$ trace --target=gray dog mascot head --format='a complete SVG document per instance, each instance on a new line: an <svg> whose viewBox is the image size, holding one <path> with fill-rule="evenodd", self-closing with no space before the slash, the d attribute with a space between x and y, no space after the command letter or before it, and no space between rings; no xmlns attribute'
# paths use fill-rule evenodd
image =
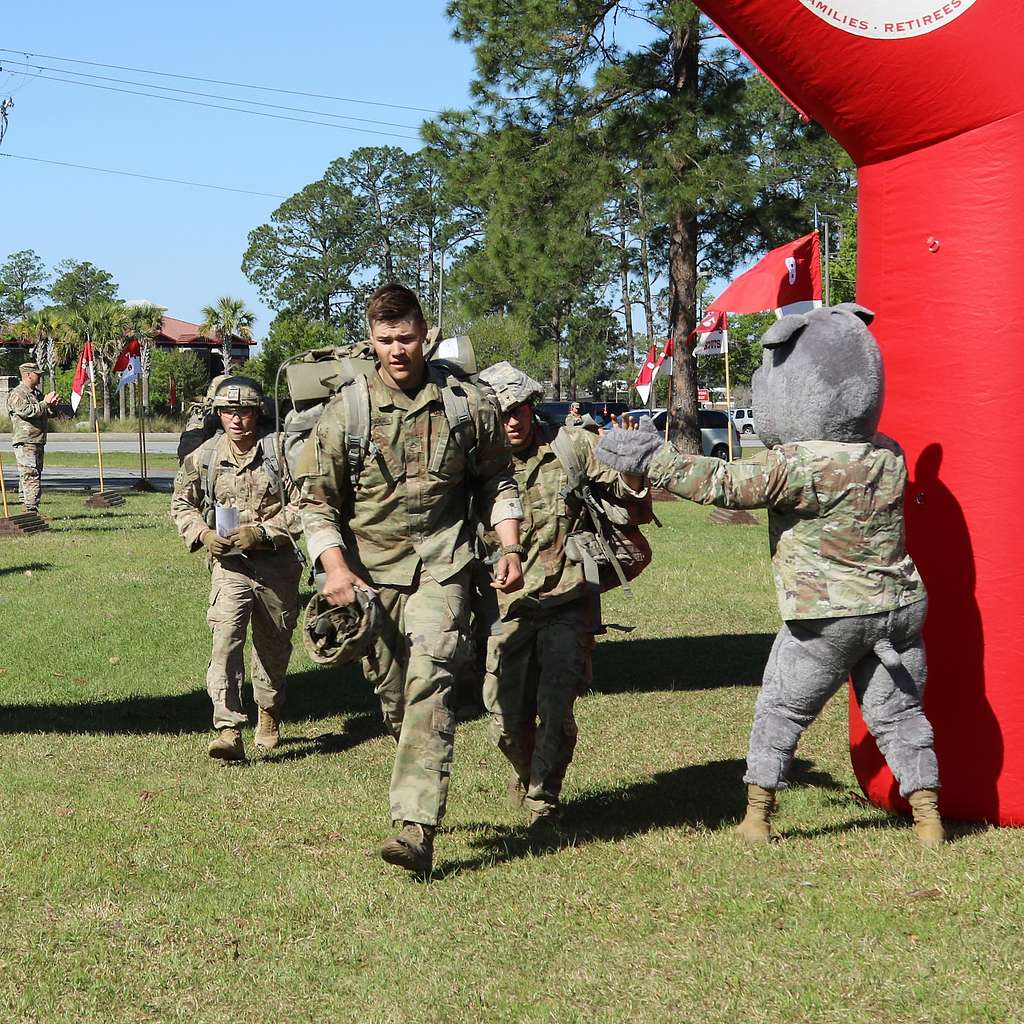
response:
<svg viewBox="0 0 1024 1024"><path fill-rule="evenodd" d="M851 302L817 309L805 314L784 316L768 329L762 338L763 360L752 381L754 418L763 443L768 447L799 441L827 440L841 442L869 442L876 432L883 401L884 382L881 352L867 328L875 316L870 310Z"/></svg>

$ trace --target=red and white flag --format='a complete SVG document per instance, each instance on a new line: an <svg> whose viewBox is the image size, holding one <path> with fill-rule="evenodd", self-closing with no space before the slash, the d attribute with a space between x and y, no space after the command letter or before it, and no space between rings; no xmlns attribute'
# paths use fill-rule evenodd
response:
<svg viewBox="0 0 1024 1024"><path fill-rule="evenodd" d="M647 404L654 379L656 375L657 357L657 345L652 343L644 362L633 384L635 389L639 395L643 404Z"/></svg>
<svg viewBox="0 0 1024 1024"><path fill-rule="evenodd" d="M728 318L724 311L709 311L697 325L691 335L691 340L695 338L699 339L693 350L693 356L724 356L728 351Z"/></svg>
<svg viewBox="0 0 1024 1024"><path fill-rule="evenodd" d="M663 351L659 357L655 368L654 375L656 377L660 375L670 375L673 370L674 340L670 337L666 342Z"/></svg>
<svg viewBox="0 0 1024 1024"><path fill-rule="evenodd" d="M86 383L92 381L94 372L92 347L90 342L86 340L77 365L72 384L70 400L73 411L77 411Z"/></svg>
<svg viewBox="0 0 1024 1024"><path fill-rule="evenodd" d="M737 313L752 313L774 310L779 317L789 313L802 313L821 305L822 289L819 235L815 232L772 250L748 271L736 278L722 294L710 304L709 310Z"/></svg>
<svg viewBox="0 0 1024 1024"><path fill-rule="evenodd" d="M114 372L120 374L116 390L119 394L125 386L140 378L142 374L141 349L137 339L132 338L127 343L119 355L113 367Z"/></svg>

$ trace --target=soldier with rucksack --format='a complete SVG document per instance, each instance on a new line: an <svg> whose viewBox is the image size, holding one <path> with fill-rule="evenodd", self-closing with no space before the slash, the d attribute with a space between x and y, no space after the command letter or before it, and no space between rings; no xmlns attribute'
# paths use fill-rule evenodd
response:
<svg viewBox="0 0 1024 1024"><path fill-rule="evenodd" d="M650 549L637 527L653 518L648 490L642 477L627 477L605 467L594 456L598 436L583 428L548 424L535 417L535 402L544 396L542 385L505 361L480 372L479 380L493 391L513 454L513 465L524 508L521 536L524 581L522 589L512 594L497 593L501 620L488 639L484 701L491 718L491 737L515 770L507 791L514 807L528 811L532 823L553 822L559 816L561 787L575 748L578 733L572 706L589 681L593 636L601 629L600 592L627 583L650 562Z"/></svg>
<svg viewBox="0 0 1024 1024"><path fill-rule="evenodd" d="M224 377L212 397L212 409L222 428L186 456L176 478L170 513L189 551L206 548L212 575L207 619L213 638L206 685L214 707L213 724L217 734L207 749L212 758L234 762L246 758L241 729L248 721L241 694L245 673L243 653L250 626L253 643L251 679L258 713L255 745L268 750L278 746L285 695L285 681L297 616L301 562L295 543L301 532L296 508L297 490L285 468L279 464L272 429L263 416L264 396L259 384L249 377Z"/></svg>
<svg viewBox="0 0 1024 1024"><path fill-rule="evenodd" d="M401 830L380 847L384 861L422 874L432 868L434 832L444 815L454 748L453 680L467 647L468 585L475 552L467 512L471 499L477 516L493 529L500 545L494 575L494 588L508 592L520 585L518 526L522 511L497 410L479 388L426 357L427 326L416 295L397 283L379 287L368 301L367 314L375 362L350 372L322 369L338 392L320 413L313 404L307 414L316 424L303 422L300 408L284 433L313 429L298 458L299 504L310 559L323 571L322 598L335 607L354 603L359 590L375 592L382 615L380 630L361 666L381 700L385 721L397 743L390 788L390 815Z"/></svg>

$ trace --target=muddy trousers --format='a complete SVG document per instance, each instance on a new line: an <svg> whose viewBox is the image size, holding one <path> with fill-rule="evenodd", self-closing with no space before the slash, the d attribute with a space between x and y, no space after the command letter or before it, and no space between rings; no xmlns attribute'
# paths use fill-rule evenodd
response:
<svg viewBox="0 0 1024 1024"><path fill-rule="evenodd" d="M557 805L563 782L577 743L577 727L573 712L574 701L587 684L593 636L593 615L586 600L578 600L546 610L519 614L501 622L501 634L490 637L483 700L490 715L491 738L512 765L521 783L526 787L528 805L534 811Z"/></svg>
<svg viewBox="0 0 1024 1024"><path fill-rule="evenodd" d="M44 445L24 443L14 446L15 458L19 476L19 498L26 512L38 511L41 491L41 476L43 465Z"/></svg>
<svg viewBox="0 0 1024 1024"><path fill-rule="evenodd" d="M744 781L771 790L783 788L799 738L835 692L850 678L864 720L899 784L903 796L920 789L938 789L939 781L932 729L921 708L927 670L921 634L926 612L925 600L899 609L870 615L785 622L776 637L766 668L755 712Z"/></svg>
<svg viewBox="0 0 1024 1024"><path fill-rule="evenodd" d="M216 729L247 723L248 716L243 708L241 691L245 676L244 651L247 633L251 624L253 645L251 675L255 701L262 709L279 711L284 706L286 673L292 649L292 634L298 615L298 590L301 568L292 548L245 557L233 556L213 561L210 596L207 620L213 637L212 650L207 675L207 689L213 704L213 724Z"/></svg>
<svg viewBox="0 0 1024 1024"><path fill-rule="evenodd" d="M412 586L379 586L379 597L385 613L384 628L369 655L362 661L363 672L380 699L385 722L397 744L390 786L390 819L437 826L444 817L452 765L455 733L453 690L457 668L467 653L469 568L443 583L438 583L422 567Z"/></svg>

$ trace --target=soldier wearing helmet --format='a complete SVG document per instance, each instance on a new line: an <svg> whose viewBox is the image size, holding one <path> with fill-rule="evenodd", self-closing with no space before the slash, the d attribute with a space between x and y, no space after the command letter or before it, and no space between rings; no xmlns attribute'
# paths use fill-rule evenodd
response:
<svg viewBox="0 0 1024 1024"><path fill-rule="evenodd" d="M532 824L551 823L559 816L561 788L576 745L577 727L573 712L574 700L591 679L590 655L600 618L597 590L588 583L582 564L567 557L567 540L581 512L566 464L571 451L573 469L596 496L618 505L637 522L649 520L649 496L642 477L625 477L599 463L594 454L598 436L578 426L549 425L535 417L535 404L543 395L542 385L506 361L483 370L478 378L493 391L512 452L515 476L523 501L525 517L521 527L523 588L512 594L497 593L501 620L488 638L484 695L492 738L515 770L507 791L514 807L528 811Z"/></svg>
<svg viewBox="0 0 1024 1024"><path fill-rule="evenodd" d="M240 696L245 673L243 651L251 624L253 645L251 675L258 716L254 740L258 748L271 749L279 744L286 675L298 611L298 584L302 572L295 543L301 529L294 503L298 493L286 470L278 463L272 430L261 421L264 395L259 383L248 377L230 376L218 383L210 402L221 429L185 458L176 478L170 513L189 551L206 548L212 575L207 620L214 640L207 676L216 734L207 751L212 758L233 762L246 757L240 728L249 721Z"/></svg>

